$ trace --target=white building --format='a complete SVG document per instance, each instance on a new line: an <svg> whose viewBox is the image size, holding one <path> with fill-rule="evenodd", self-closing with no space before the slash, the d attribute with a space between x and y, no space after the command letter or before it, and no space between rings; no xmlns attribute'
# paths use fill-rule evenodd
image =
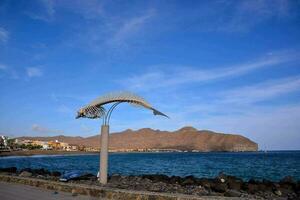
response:
<svg viewBox="0 0 300 200"><path fill-rule="evenodd" d="M8 143L8 137L4 136L1 136L1 142L5 149L6 147L7 149Z"/></svg>

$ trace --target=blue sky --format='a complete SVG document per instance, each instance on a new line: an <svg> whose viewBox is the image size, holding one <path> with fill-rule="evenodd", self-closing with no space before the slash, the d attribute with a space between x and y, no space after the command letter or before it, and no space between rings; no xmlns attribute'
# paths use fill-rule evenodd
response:
<svg viewBox="0 0 300 200"><path fill-rule="evenodd" d="M155 107L169 115L171 119L152 116L149 111L121 104L111 117L111 132L148 127L163 130L175 130L187 125L220 132L241 134L259 143L261 149L300 149L300 1L269 0L233 1L74 1L43 0L39 1L9 1L1 0L0 8L0 132L12 136L31 135L35 136L66 135L90 136L99 133L100 120L75 119L76 111L98 96L111 91L131 91L144 97Z"/></svg>

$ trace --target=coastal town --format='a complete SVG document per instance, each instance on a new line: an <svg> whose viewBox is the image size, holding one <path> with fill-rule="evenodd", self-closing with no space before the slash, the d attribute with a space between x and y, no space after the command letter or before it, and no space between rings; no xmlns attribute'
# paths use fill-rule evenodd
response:
<svg viewBox="0 0 300 200"><path fill-rule="evenodd" d="M61 151L62 152L99 152L100 148L81 145L75 144L70 144L65 142L57 141L59 140L49 141L34 140L26 139L21 140L19 139L13 139L6 136L0 136L0 153L3 152L12 152L36 150L41 150L45 152ZM109 152L113 153L114 152L187 152L189 151L185 151L174 149L109 149ZM198 150L193 150L189 152L199 152ZM38 152L41 153L41 151Z"/></svg>
<svg viewBox="0 0 300 200"><path fill-rule="evenodd" d="M83 145L71 144L65 142L57 141L59 140L49 141L45 141L35 140L25 139L23 140L10 138L4 135L0 136L0 150L1 152L12 151L18 151L39 150L43 150L48 151L46 150L65 151L77 151L94 152L99 151L99 148L87 147Z"/></svg>

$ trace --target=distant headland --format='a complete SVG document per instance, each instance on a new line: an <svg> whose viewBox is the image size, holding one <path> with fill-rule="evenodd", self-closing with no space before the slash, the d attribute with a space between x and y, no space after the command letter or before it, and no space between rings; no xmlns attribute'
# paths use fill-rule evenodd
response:
<svg viewBox="0 0 300 200"><path fill-rule="evenodd" d="M110 134L109 148L110 152L138 152L173 151L211 152L216 151L241 152L242 151L258 151L258 144L243 136L235 134L230 134L218 133L206 130L198 130L192 127L184 127L173 132L156 130L145 128L134 131L129 129L121 132ZM87 151L99 151L100 135L97 135L89 137L76 137L59 135L61 136L45 137L19 137L17 141L25 141L23 140L35 141L52 142L54 141L81 147L80 150Z"/></svg>

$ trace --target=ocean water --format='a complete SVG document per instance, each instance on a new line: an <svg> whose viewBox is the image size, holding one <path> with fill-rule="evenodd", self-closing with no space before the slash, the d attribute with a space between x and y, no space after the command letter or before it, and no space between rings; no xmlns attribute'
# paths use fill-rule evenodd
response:
<svg viewBox="0 0 300 200"><path fill-rule="evenodd" d="M245 180L252 178L260 180L267 179L277 181L288 175L293 176L296 180L300 180L300 151L271 151L266 153L264 152L225 153L136 153L111 153L109 156L109 174L135 175L146 174L164 174L170 176L174 175L181 176L185 176L192 175L198 177L215 177L221 172L239 177ZM45 168L49 170L64 172L72 170L78 170L95 174L97 173L99 165L99 154L93 154L89 155L66 155L44 156L16 157L0 157L0 167L10 167L14 166L19 169L28 167L33 168Z"/></svg>

